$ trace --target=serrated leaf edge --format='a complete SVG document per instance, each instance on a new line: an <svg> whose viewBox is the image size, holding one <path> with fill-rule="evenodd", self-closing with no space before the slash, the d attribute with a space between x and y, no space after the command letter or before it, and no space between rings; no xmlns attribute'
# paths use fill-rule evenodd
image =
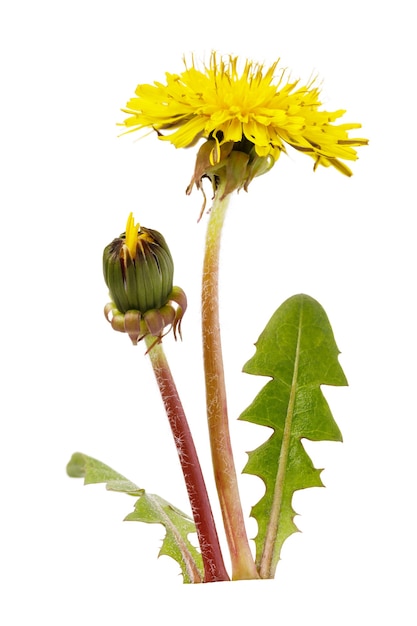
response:
<svg viewBox="0 0 417 626"><path fill-rule="evenodd" d="M163 521L157 522L164 526L167 532L171 532L174 536L176 542L180 550L183 560L184 566L191 583L201 583L202 579L201 574L196 563L180 533L163 508L158 501L160 498L154 494L151 494L146 492L142 495L146 497L152 507ZM177 514L179 514L187 519L192 523L194 523L192 519L181 511L167 502L167 505ZM163 551L164 542L158 556L165 555L172 556ZM125 517L124 521L138 521L133 519L129 519L130 514Z"/></svg>
<svg viewBox="0 0 417 626"><path fill-rule="evenodd" d="M166 520L166 523L161 521L155 522L164 526L167 534L169 530L173 535L180 551L183 561L185 570L182 570L185 580L185 572L188 576L191 583L199 583L203 582L202 574L180 533L174 524L158 502L159 499L166 503L176 514L183 517L194 525L194 520L182 511L159 496L147 493L144 489L140 488L128 479L97 459L80 452L75 452L72 456L67 465L67 473L70 477L77 478L84 478L84 485L97 484L105 484L106 490L114 492L125 493L131 496L140 496L135 504L144 496L162 519ZM88 462L99 463L103 469L108 470L114 477L102 480L91 480L94 470ZM164 540L159 555L165 554L177 562L181 568L181 563L167 552L163 552ZM124 483L126 487L131 485L134 489L121 489L120 485ZM132 514L128 514L123 521L132 521L128 519Z"/></svg>

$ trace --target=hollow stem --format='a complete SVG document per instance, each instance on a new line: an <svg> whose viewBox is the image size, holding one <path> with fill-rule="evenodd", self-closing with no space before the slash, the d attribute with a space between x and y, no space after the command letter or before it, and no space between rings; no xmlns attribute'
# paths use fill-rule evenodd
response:
<svg viewBox="0 0 417 626"><path fill-rule="evenodd" d="M204 479L194 443L179 395L161 343L154 343L155 339L149 335L145 339L149 351L148 353L164 404L181 465L195 523L204 566L204 582L227 581L229 577L225 567L212 512Z"/></svg>
<svg viewBox="0 0 417 626"><path fill-rule="evenodd" d="M209 430L213 468L232 564L232 576L233 580L259 578L247 537L239 494L237 478L231 445L227 409L227 403L221 343L218 298L219 262L221 235L230 195L221 200L222 190L219 186L217 191L211 212L207 230L202 286L202 328L208 426Z"/></svg>

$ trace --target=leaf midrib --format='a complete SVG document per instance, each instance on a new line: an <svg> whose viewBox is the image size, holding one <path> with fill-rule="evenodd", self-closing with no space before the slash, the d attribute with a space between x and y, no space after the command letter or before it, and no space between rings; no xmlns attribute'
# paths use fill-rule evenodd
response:
<svg viewBox="0 0 417 626"><path fill-rule="evenodd" d="M274 578L277 561L275 554L276 537L277 537L286 474L291 440L291 430L296 396L300 353L300 349L302 329L303 307L303 301L301 301L299 317L297 341L294 362L294 370L290 390L290 394L285 421L275 483L270 516L267 528L259 570L261 578Z"/></svg>

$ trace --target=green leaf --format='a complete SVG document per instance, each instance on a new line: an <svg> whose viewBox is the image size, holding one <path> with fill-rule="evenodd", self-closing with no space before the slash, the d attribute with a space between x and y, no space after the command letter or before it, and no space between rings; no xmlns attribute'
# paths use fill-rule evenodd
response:
<svg viewBox="0 0 417 626"><path fill-rule="evenodd" d="M190 517L157 495L145 493L135 504L135 510L126 517L125 521L137 521L149 523L159 523L165 526L166 534L158 556L167 555L174 559L180 564L185 583L203 582L203 565L201 555L188 540L188 534L196 532L195 524Z"/></svg>
<svg viewBox="0 0 417 626"><path fill-rule="evenodd" d="M84 485L93 484L106 483L106 490L122 492L134 496L139 496L144 495L145 491L108 466L97 460L84 454L78 452L73 454L67 466L67 473L70 477L79 478L84 478Z"/></svg>
<svg viewBox="0 0 417 626"><path fill-rule="evenodd" d="M78 452L73 454L67 466L67 473L70 477L79 478L84 478L84 484L106 483L106 488L111 491L121 492L134 496L139 496L132 513L126 516L125 521L140 521L148 523L159 523L165 527L166 533L159 554L169 556L179 563L183 575L184 583L197 583L203 581L203 565L201 555L188 539L188 534L196 532L195 524L191 518L165 500L156 495L147 493L142 489L108 466L93 458Z"/></svg>
<svg viewBox="0 0 417 626"><path fill-rule="evenodd" d="M348 385L338 359L339 353L327 315L319 303L309 296L301 294L288 298L273 315L257 342L255 355L245 364L243 371L249 374L268 376L272 378L259 393L252 404L243 412L239 419L271 428L273 432L269 439L254 451L248 453L249 458L243 472L261 477L267 489L260 501L252 508L251 515L258 522L258 533L255 539L256 547L256 563L262 578L270 578L274 576L283 543L290 535L298 530L293 520L295 513L292 507L292 497L296 490L323 485L320 476L321 470L315 469L300 439L342 441L342 436L321 390L320 385Z"/></svg>

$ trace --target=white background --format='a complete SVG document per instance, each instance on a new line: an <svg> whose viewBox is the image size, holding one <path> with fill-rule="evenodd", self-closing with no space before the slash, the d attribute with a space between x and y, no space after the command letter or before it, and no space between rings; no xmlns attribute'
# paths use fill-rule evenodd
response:
<svg viewBox="0 0 417 626"><path fill-rule="evenodd" d="M415 425L416 421L415 242L415 107L414 30L408 2L234 2L51 1L23 2L4 3L0 16L1 76L1 354L3 362L0 455L2 484L1 557L4 625L141 624L149 620L194 623L196 604L207 622L251 624L255 620L286 624L415 624ZM148 490L189 511L178 462L153 377L142 346L133 349L126 336L112 332L101 311L108 298L101 272L102 248L123 230L130 210L143 225L163 231L176 261L175 282L186 290L190 305L183 323L184 342L175 344L171 336L164 342L197 443L218 518L207 443L199 331L199 281L207 216L197 225L201 196L185 197L196 150L178 150L153 136L140 140L134 135L117 138L122 108L139 82L164 81L164 71L181 72L183 54L207 59L212 48L270 64L279 56L292 75L307 80L313 72L323 80L323 99L327 109L347 108L344 121L361 122L370 147L360 148L352 179L323 168L312 173L312 159L292 153L232 201L223 238L221 292L223 334L232 431L238 471L245 465L246 453L264 440L264 432L235 420L263 383L241 373L242 364L253 355L253 344L272 313L285 298L303 291L319 300L330 317L350 387L324 390L345 442L306 445L327 487L296 494L297 523L302 532L286 541L275 581L256 584L182 586L176 563L157 557L163 527L121 523L132 509L133 499L67 478L64 468L73 451L80 450L103 461ZM244 475L241 480L245 516L263 490L258 480ZM208 609L224 602L224 615L212 617ZM250 519L247 528L252 537L257 529Z"/></svg>

